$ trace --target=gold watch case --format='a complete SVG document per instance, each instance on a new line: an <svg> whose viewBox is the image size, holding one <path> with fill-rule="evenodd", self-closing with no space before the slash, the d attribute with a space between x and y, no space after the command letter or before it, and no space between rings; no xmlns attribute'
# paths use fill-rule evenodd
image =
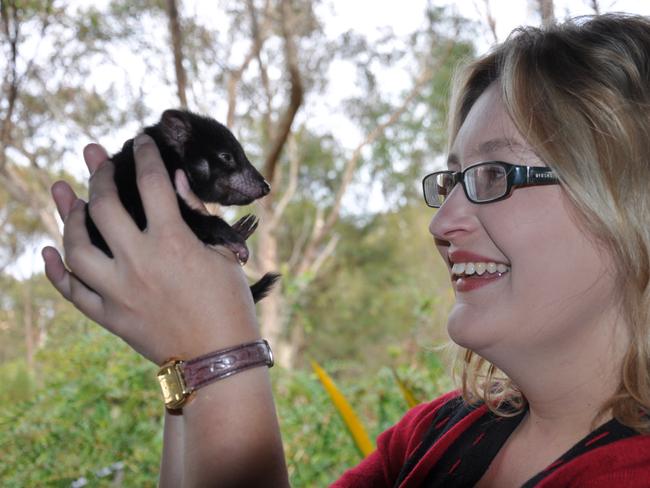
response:
<svg viewBox="0 0 650 488"><path fill-rule="evenodd" d="M163 364L157 374L157 378L160 384L165 405L169 409L178 409L184 406L192 392L186 386L182 370L183 361L177 360L171 360Z"/></svg>

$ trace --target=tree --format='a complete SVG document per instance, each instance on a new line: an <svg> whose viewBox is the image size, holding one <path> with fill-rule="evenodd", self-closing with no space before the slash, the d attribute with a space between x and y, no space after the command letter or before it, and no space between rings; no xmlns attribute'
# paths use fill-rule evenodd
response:
<svg viewBox="0 0 650 488"><path fill-rule="evenodd" d="M546 27L551 25L555 23L554 7L553 0L537 0L538 11L540 15L541 19L542 26Z"/></svg>
<svg viewBox="0 0 650 488"><path fill-rule="evenodd" d="M303 278L317 276L323 264L334 252L339 239L335 228L340 219L342 203L361 167L363 151L383 138L389 128L395 125L433 79L433 73L451 60L453 33L448 37L435 32L434 24L441 12L432 13L426 34L430 42L420 57L414 56L419 69L415 73L411 89L396 103L382 105L383 111L365 111L366 134L350 155L336 155L340 160L330 162L335 167L333 180L325 184L327 194L326 203L312 207L312 214L302 215L311 222L300 239L292 241L283 261L278 250L280 241L286 250L287 241L282 239L277 229L287 230L281 223L292 201L296 201L301 171L309 174L314 168L306 167L300 147L308 130L304 126L291 128L304 100L304 93L312 91L323 83L309 66L315 60L321 70L325 70L332 56L319 50L309 38L322 35L314 16L314 2L292 2L285 0L274 5L267 1L259 11L249 0L246 11L238 14L249 17L250 27L247 33L249 50L241 65L230 71L228 121L236 113L239 100L234 95L239 84L245 84L242 76L253 60L257 60L256 88L261 102L253 112L262 123L262 139L261 152L264 176L272 183L273 192L261 203L262 219L257 238L258 259L253 264L259 269L283 269L285 281L300 283L290 301L287 296L275 293L261 303L261 321L264 335L273 343L280 363L287 365L293 361L302 333L298 327L291 336L288 329L293 303L309 284L310 280ZM268 46L277 44L282 42L283 52L285 97L278 102L279 95L284 92L271 86L269 72L273 67L269 61L274 59ZM328 51L345 52L345 44L359 41L351 33L346 39L329 43ZM382 58L368 43L361 42L363 51L376 61ZM353 56L361 51L348 48L346 52ZM246 104L247 118L251 117L251 106Z"/></svg>
<svg viewBox="0 0 650 488"><path fill-rule="evenodd" d="M178 101L194 110L214 114L214 107L225 106L226 122L238 133L253 160L261 161L261 170L274 189L254 211L263 219L251 244L257 248L247 269L252 276L271 270L282 270L285 284L295 290L290 301L279 289L260 304L262 332L273 344L280 363L291 364L303 333L299 328L289 329L292 307L333 254L340 239L337 229L344 199L361 173L381 174L386 187L399 180L401 191L411 192L409 179L422 166L422 154L433 146L419 147L415 154L419 159L404 175L392 168L387 156L399 151L406 132L413 141L422 139L418 126L424 119L443 118L441 74L466 50L454 50L457 27L443 22L443 11L429 8L427 25L408 40L414 47L404 47L392 55L381 52L396 38L392 34L376 46L351 33L334 40L326 38L312 0L266 0L227 4L228 32L214 30L210 17L189 14L177 1L143 0L137 3L113 0L103 12L92 6L73 12L43 1L25 10L18 1L3 2L2 13L9 53L5 89L3 158L10 201L18 203L37 223L40 231L58 242L58 230L47 188L64 171L61 161L75 149L68 141L91 137L126 126L131 121L142 122L153 109L152 94L163 86L170 95L175 89ZM305 105L308 96L320 96L328 84L324 75L335 56L357 64L366 95L347 102L349 115L365 133L351 152L327 151L326 159L306 164L302 144L311 139L327 141L332 135L309 128L310 107ZM125 49L147 66L147 77L139 80L132 74L102 90L88 84L92 74L107 65L127 71L115 53ZM397 99L388 100L381 85L372 81L383 65L397 61L411 64L412 85ZM306 184L325 196L315 205L308 205L298 222L283 222L291 205L304 205L306 196L299 187ZM33 56L21 73L19 60L25 55L27 38L53 47ZM146 25L166 19L169 25L168 40L147 33ZM290 242L281 235L299 224L302 238ZM372 152L381 156L377 165L366 157Z"/></svg>
<svg viewBox="0 0 650 488"><path fill-rule="evenodd" d="M60 237L53 210L53 203L47 197L51 176L48 172L47 164L42 160L48 157L40 148L30 144L39 127L35 117L30 117L23 124L19 123L38 102L30 96L26 85L38 71L35 61L35 55L23 57L23 49L28 41L32 41L29 30L38 31L42 37L49 28L55 12L51 1L33 2L27 3L14 0L1 0L0 5L0 21L2 25L1 33L5 62L2 84L3 97L0 103L0 182L12 201L19 202L23 208L31 209L41 230L60 243ZM7 227L16 221L6 214L3 224ZM23 165L16 164L16 159L22 159Z"/></svg>
<svg viewBox="0 0 650 488"><path fill-rule="evenodd" d="M172 49L174 57L174 62L176 77L177 92L181 108L187 108L186 85L186 74L183 64L181 31L176 0L167 0L167 14L169 18L169 26Z"/></svg>

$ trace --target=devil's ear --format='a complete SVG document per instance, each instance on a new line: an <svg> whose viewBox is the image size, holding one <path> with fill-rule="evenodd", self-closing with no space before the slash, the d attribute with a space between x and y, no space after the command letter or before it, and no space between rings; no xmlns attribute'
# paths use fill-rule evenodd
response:
<svg viewBox="0 0 650 488"><path fill-rule="evenodd" d="M162 115L161 120L161 124L162 132L166 142L175 149L179 155L183 156L185 145L190 136L191 128L187 115L184 111L170 109L165 111Z"/></svg>

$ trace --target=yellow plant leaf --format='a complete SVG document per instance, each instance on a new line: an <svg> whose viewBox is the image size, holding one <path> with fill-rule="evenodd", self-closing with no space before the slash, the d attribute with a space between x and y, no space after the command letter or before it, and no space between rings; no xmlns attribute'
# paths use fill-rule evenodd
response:
<svg viewBox="0 0 650 488"><path fill-rule="evenodd" d="M404 381L399 377L395 369L391 368L393 374L400 390L409 408L412 408L419 404L415 397Z"/></svg>
<svg viewBox="0 0 650 488"><path fill-rule="evenodd" d="M329 395L333 404L341 416L345 424L357 447L364 457L369 455L374 449L374 445L363 425L347 400L340 390L336 387L335 383L325 370L312 360L311 365L321 383Z"/></svg>

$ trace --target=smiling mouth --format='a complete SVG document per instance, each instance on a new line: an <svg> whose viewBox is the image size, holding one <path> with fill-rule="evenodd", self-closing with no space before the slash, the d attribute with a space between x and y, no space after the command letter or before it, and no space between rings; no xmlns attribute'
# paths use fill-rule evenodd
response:
<svg viewBox="0 0 650 488"><path fill-rule="evenodd" d="M481 276L487 273L488 275L503 274L509 271L510 267L502 263L488 262L467 262L465 263L454 263L451 270L452 274L452 278L466 277L476 275Z"/></svg>
<svg viewBox="0 0 650 488"><path fill-rule="evenodd" d="M499 279L510 271L510 267L504 263L486 262L467 262L463 263L454 263L451 270L451 278L453 286L457 292L463 292L470 291L483 286Z"/></svg>

